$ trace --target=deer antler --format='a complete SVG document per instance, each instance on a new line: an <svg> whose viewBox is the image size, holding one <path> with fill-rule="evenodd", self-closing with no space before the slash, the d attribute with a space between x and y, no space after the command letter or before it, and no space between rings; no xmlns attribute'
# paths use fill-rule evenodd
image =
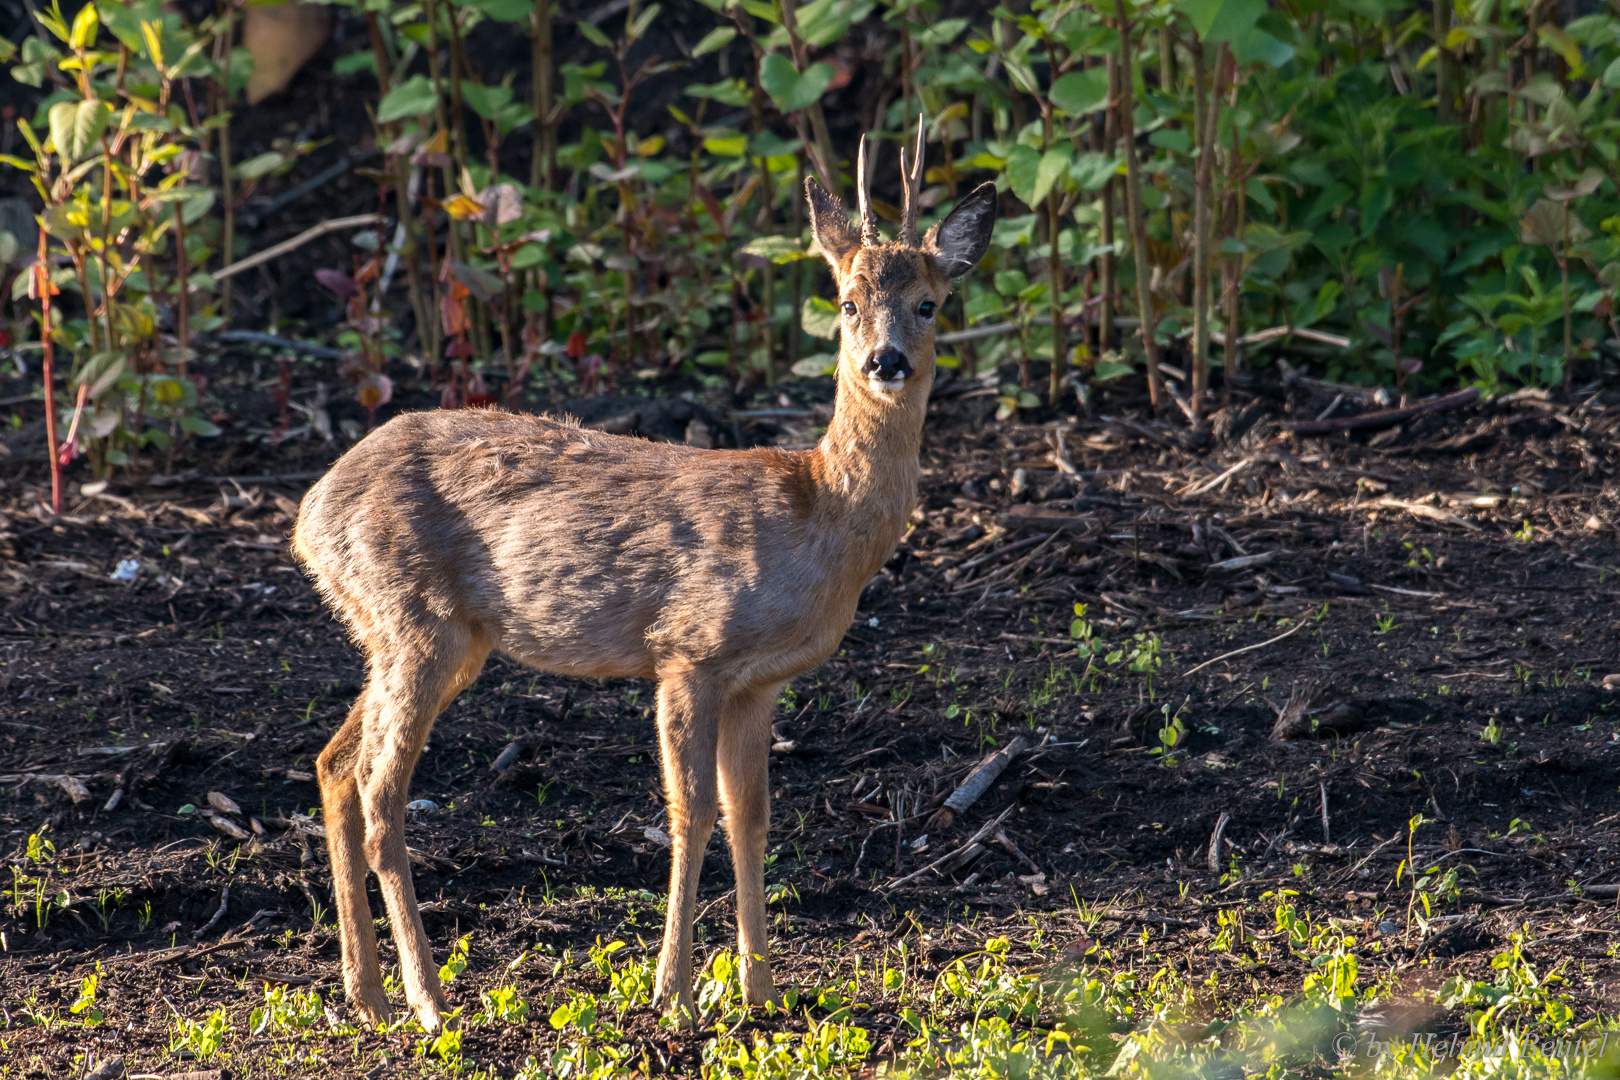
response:
<svg viewBox="0 0 1620 1080"><path fill-rule="evenodd" d="M902 176L904 184L902 214L902 221L898 237L899 242L915 247L919 245L917 224L920 208L921 185L923 177L923 161L925 150L925 134L923 116L919 113L913 153L909 159L903 146L900 152Z"/></svg>
<svg viewBox="0 0 1620 1080"><path fill-rule="evenodd" d="M858 209L861 223L861 238L863 247L876 247L882 242L876 217L871 205L870 196L871 171L867 137L863 133L858 148L856 188Z"/></svg>

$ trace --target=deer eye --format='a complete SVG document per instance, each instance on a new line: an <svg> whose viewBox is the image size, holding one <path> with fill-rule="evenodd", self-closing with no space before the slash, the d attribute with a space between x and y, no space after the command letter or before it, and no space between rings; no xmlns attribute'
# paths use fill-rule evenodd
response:
<svg viewBox="0 0 1620 1080"><path fill-rule="evenodd" d="M846 301L841 305L843 314L848 317L854 317L857 313L857 309L854 303Z"/></svg>
<svg viewBox="0 0 1620 1080"><path fill-rule="evenodd" d="M918 313L922 318L929 319L934 316L936 304L931 301L925 301L919 306Z"/></svg>

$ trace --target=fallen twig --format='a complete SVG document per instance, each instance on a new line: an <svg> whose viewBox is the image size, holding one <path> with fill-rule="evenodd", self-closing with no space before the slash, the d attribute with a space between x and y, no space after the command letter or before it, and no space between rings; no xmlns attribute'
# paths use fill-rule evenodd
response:
<svg viewBox="0 0 1620 1080"><path fill-rule="evenodd" d="M227 884L222 887L219 905L212 918L192 935L194 939L199 939L211 931L223 918L227 909L230 892L230 888Z"/></svg>
<svg viewBox="0 0 1620 1080"><path fill-rule="evenodd" d="M950 827L958 815L966 812L1002 773L1014 758L1026 748L1027 740L1022 736L1016 736L1005 747L985 758L962 782L929 821L926 827L930 830L942 830Z"/></svg>
<svg viewBox="0 0 1620 1080"><path fill-rule="evenodd" d="M1233 477L1253 463L1254 458L1245 458L1218 475L1203 482L1196 483L1178 494L1185 496L1193 496L1202 494L1214 488L1223 482Z"/></svg>
<svg viewBox="0 0 1620 1080"><path fill-rule="evenodd" d="M1454 525L1476 532L1482 531L1480 526L1475 523L1450 512L1423 503L1406 501L1386 496L1373 505L1404 510L1414 515L1436 521Z"/></svg>
<svg viewBox="0 0 1620 1080"><path fill-rule="evenodd" d="M1220 845L1226 827L1231 819L1231 814L1223 811L1211 835L1207 856L1207 864L1210 871L1214 873L1220 872L1220 861L1219 857Z"/></svg>
<svg viewBox="0 0 1620 1080"><path fill-rule="evenodd" d="M1313 435L1387 427L1419 415L1458 408L1478 400L1479 394L1477 387L1462 390L1402 408L1395 408L1333 419L1287 422L1281 425L1283 429L1297 435Z"/></svg>
<svg viewBox="0 0 1620 1080"><path fill-rule="evenodd" d="M890 892L946 865L950 861L991 835L1017 808L1018 804L1014 802L1007 807L994 819L984 825L966 842L957 849L912 873L889 884L883 891Z"/></svg>
<svg viewBox="0 0 1620 1080"><path fill-rule="evenodd" d="M217 282L277 258L329 233L345 229L375 226L386 221L384 214L370 213L325 221L286 241L246 257L230 266L214 272L213 277Z"/></svg>
<svg viewBox="0 0 1620 1080"><path fill-rule="evenodd" d="M1228 652L1204 662L1184 673L1184 676L1190 676L1217 662L1245 653L1263 648L1282 640L1307 625L1307 620L1301 619L1292 627L1283 633L1265 641Z"/></svg>

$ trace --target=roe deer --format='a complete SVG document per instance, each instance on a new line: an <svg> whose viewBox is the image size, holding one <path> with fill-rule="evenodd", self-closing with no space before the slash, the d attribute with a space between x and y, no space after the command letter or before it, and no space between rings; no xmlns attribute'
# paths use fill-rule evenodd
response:
<svg viewBox="0 0 1620 1080"><path fill-rule="evenodd" d="M834 416L814 450L707 450L585 430L568 420L491 411L437 411L400 415L370 434L338 461L303 500L292 542L294 551L367 657L365 688L318 761L347 995L367 1022L389 1019L365 882L367 866L377 874L398 953L406 999L425 1029L437 1029L445 1004L416 903L403 833L409 780L436 716L473 680L492 649L535 668L564 675L653 678L672 853L671 885L654 1001L692 1022L691 924L703 852L722 807L734 860L743 993L750 1006L778 1000L769 965L763 862L769 819L768 766L772 711L782 685L830 656L849 626L864 586L887 560L915 503L922 427L934 372L934 316L953 279L977 265L988 244L995 214L995 185L982 184L920 240L917 231L923 146L921 123L910 163L901 151L906 194L898 239L883 243L870 207L865 139L857 166L861 227L812 179L806 183L813 232L835 275L843 324Z"/></svg>

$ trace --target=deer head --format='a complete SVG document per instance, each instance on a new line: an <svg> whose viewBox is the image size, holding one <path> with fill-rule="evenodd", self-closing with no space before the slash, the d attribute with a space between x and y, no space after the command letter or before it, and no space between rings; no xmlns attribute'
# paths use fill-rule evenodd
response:
<svg viewBox="0 0 1620 1080"><path fill-rule="evenodd" d="M814 236L834 272L841 315L840 381L861 389L873 401L893 404L928 395L934 371L935 314L950 292L950 282L974 267L988 247L995 216L996 187L992 182L980 185L920 239L917 230L923 172L924 128L919 116L913 151L899 153L905 182L900 230L895 240L883 243L870 200L870 156L866 136L861 139L857 167L858 229L838 202L811 177L805 182Z"/></svg>

